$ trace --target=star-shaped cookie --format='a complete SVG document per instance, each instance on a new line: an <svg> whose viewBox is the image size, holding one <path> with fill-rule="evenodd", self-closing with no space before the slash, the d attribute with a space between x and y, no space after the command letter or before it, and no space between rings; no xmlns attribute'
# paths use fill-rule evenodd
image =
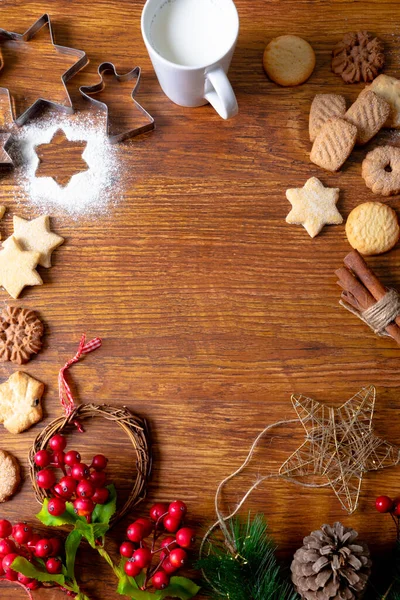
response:
<svg viewBox="0 0 400 600"><path fill-rule="evenodd" d="M301 224L312 238L316 236L326 224L340 224L344 221L336 206L339 197L339 188L326 188L317 177L311 177L302 188L295 188L286 190L286 196L292 206L292 209L286 218L286 222L290 224Z"/></svg>
<svg viewBox="0 0 400 600"><path fill-rule="evenodd" d="M3 250L0 251L0 283L11 296L16 299L19 295L25 286L41 285L43 281L35 269L40 259L40 252L24 251L12 235L3 244Z"/></svg>
<svg viewBox="0 0 400 600"><path fill-rule="evenodd" d="M46 268L51 268L51 254L56 248L64 242L64 238L50 231L50 219L48 215L44 215L30 221L24 219L18 216L13 217L14 232L13 236L19 245L25 250L38 252L40 256L38 264Z"/></svg>

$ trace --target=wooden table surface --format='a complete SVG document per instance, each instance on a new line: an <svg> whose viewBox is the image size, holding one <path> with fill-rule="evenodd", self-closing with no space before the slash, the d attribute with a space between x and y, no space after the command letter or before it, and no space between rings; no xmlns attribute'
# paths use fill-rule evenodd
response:
<svg viewBox="0 0 400 600"><path fill-rule="evenodd" d="M189 505L190 519L201 535L214 519L214 494L219 481L239 466L256 434L268 423L294 416L289 397L296 391L337 407L367 383L377 386L375 425L377 433L396 444L400 433L399 348L389 339L375 337L361 322L338 306L339 290L333 273L350 249L343 226L326 227L313 241L302 227L286 225L285 218L290 208L284 194L287 187L301 187L310 176L319 176L325 185L341 188L339 208L345 218L359 202L376 199L361 179L361 162L368 149L356 150L339 174L326 173L309 162L308 111L315 93L342 92L351 103L364 86L343 84L330 70L330 50L345 32L365 29L379 35L386 45L386 73L397 76L400 69L399 36L400 3L380 1L236 0L242 27L230 74L240 107L239 116L225 123L209 106L189 110L172 104L161 92L139 32L143 0L42 1L2 0L0 25L6 30L24 32L45 10L51 13L57 43L86 50L91 64L67 85L76 107L88 111L88 103L79 97L78 86L97 83L96 68L103 61L112 61L122 73L140 64L143 77L138 101L156 118L156 131L117 147L119 197L115 205L94 217L73 219L61 211L51 211L53 228L67 240L55 253L53 269L40 271L46 285L27 289L13 305L36 308L47 325L44 350L23 369L46 383L44 421L17 437L1 428L1 447L14 452L22 463L24 479L21 491L1 508L1 517L35 523L36 504L27 472L27 454L34 437L47 422L61 414L57 391L57 371L75 352L81 333L102 337L104 346L72 369L70 377L79 401L124 405L149 420L153 441L154 467L146 501L109 534L109 547L115 557L126 526L139 515L144 515L153 501L181 498ZM399 467L365 475L358 512L347 517L330 489L307 490L276 479L256 490L244 508L265 513L282 555L288 557L312 529L339 519L357 529L376 554L390 547L394 534L390 519L375 512L373 504L377 494L399 495ZM285 33L300 34L312 43L318 60L309 82L297 88L281 88L267 80L262 68L262 52L269 38ZM100 420L89 424L84 435L74 434L70 446L79 448L86 457L98 451L110 455L110 472L123 496L129 490L132 454L128 444L110 425ZM223 499L225 510L233 506L256 477L275 470L304 439L301 425L284 427L262 444L246 474L229 486ZM108 567L87 547L80 555L84 588L93 599L115 599L115 581ZM18 187L12 173L0 175L0 201L9 210L0 226L3 239L12 233L12 214L33 218L42 213L28 200L17 204ZM400 247L370 261L385 283L400 287ZM38 84L35 69L20 68L16 84L33 94ZM23 590L3 586L0 598L23 598ZM54 172L66 169L62 149L54 154ZM9 363L0 365L0 380L8 378L17 367ZM60 599L62 592L41 591L37 598ZM386 132L377 137L399 145L398 136ZM399 209L399 198L386 200L392 208ZM8 304L8 293L0 291L0 299ZM1 113L6 129L7 113Z"/></svg>

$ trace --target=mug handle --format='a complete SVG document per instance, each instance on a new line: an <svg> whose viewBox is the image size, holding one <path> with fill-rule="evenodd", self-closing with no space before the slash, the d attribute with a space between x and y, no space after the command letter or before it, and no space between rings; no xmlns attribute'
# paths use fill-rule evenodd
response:
<svg viewBox="0 0 400 600"><path fill-rule="evenodd" d="M205 98L214 108L219 115L224 119L228 119L234 116L238 113L238 105L235 94L227 76L221 66L217 66L206 72L205 93Z"/></svg>

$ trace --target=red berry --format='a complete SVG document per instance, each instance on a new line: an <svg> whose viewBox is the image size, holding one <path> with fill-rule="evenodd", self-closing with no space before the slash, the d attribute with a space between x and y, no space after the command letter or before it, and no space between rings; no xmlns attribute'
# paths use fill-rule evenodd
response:
<svg viewBox="0 0 400 600"><path fill-rule="evenodd" d="M150 518L154 521L156 521L162 516L168 512L168 505L165 503L156 503L151 507L150 512Z"/></svg>
<svg viewBox="0 0 400 600"><path fill-rule="evenodd" d="M6 578L11 581L16 581L18 577L18 573L10 568L13 562L19 555L15 553L9 553L4 557L2 561L2 565Z"/></svg>
<svg viewBox="0 0 400 600"><path fill-rule="evenodd" d="M176 532L179 528L181 521L182 520L178 517L174 517L168 514L163 520L163 524L165 528L167 531L172 533Z"/></svg>
<svg viewBox="0 0 400 600"><path fill-rule="evenodd" d="M93 501L89 498L77 498L74 502L73 504L75 513L79 515L77 516L82 516L86 517L92 514L92 513L94 509L94 505Z"/></svg>
<svg viewBox="0 0 400 600"><path fill-rule="evenodd" d="M67 444L67 441L65 437L61 434L56 434L50 439L49 444L50 448L55 452L62 451L64 450Z"/></svg>
<svg viewBox="0 0 400 600"><path fill-rule="evenodd" d="M37 580L32 580L30 583L26 584L26 587L31 590L35 590L39 588L43 584Z"/></svg>
<svg viewBox="0 0 400 600"><path fill-rule="evenodd" d="M0 541L0 557L3 557L9 554L10 554L14 553L16 549L15 545L13 541L9 539L3 539L1 540Z"/></svg>
<svg viewBox="0 0 400 600"><path fill-rule="evenodd" d="M391 511L392 514L396 516L400 516L400 501L396 501L395 500L393 509Z"/></svg>
<svg viewBox="0 0 400 600"><path fill-rule="evenodd" d="M109 498L109 490L106 488L97 488L95 491L94 495L92 497L93 502L96 504L106 504Z"/></svg>
<svg viewBox="0 0 400 600"><path fill-rule="evenodd" d="M36 544L35 551L35 555L40 558L45 558L49 556L51 554L52 550L52 546L50 540L44 538L39 540Z"/></svg>
<svg viewBox="0 0 400 600"><path fill-rule="evenodd" d="M183 518L187 512L187 508L185 503L181 501L177 500L169 504L169 506L168 511L171 516Z"/></svg>
<svg viewBox="0 0 400 600"><path fill-rule="evenodd" d="M132 560L128 560L125 564L124 566L124 570L126 574L130 577L134 577L138 576L141 572L142 568L136 564Z"/></svg>
<svg viewBox="0 0 400 600"><path fill-rule="evenodd" d="M56 477L53 471L49 469L43 469L36 474L36 480L39 487L45 489L49 489L54 486L54 485L56 481Z"/></svg>
<svg viewBox="0 0 400 600"><path fill-rule="evenodd" d="M25 523L19 523L13 527L13 536L15 541L19 544L25 544L33 537L33 532L31 527Z"/></svg>
<svg viewBox="0 0 400 600"><path fill-rule="evenodd" d="M103 471L92 471L90 475L89 481L90 481L95 488L101 488L105 486L106 480L107 477L105 472Z"/></svg>
<svg viewBox="0 0 400 600"><path fill-rule="evenodd" d="M21 573L18 573L17 578L18 581L22 584L26 586L33 581L34 581L33 579L26 576Z"/></svg>
<svg viewBox="0 0 400 600"><path fill-rule="evenodd" d="M1 520L0 521L0 538L4 538L10 536L12 533L12 525L9 520L3 519Z"/></svg>
<svg viewBox="0 0 400 600"><path fill-rule="evenodd" d="M138 548L133 554L132 560L139 566L142 568L140 569L147 568L151 563L152 559L152 555L151 551L147 548Z"/></svg>
<svg viewBox="0 0 400 600"><path fill-rule="evenodd" d="M168 556L167 558L165 558L162 564L162 568L164 569L167 574L171 574L175 572L177 570L177 566L176 568L170 561Z"/></svg>
<svg viewBox="0 0 400 600"><path fill-rule="evenodd" d="M83 479L78 484L76 488L76 492L77 496L84 498L91 498L94 494L95 490L92 484L87 480Z"/></svg>
<svg viewBox="0 0 400 600"><path fill-rule="evenodd" d="M127 536L130 541L138 543L139 542L143 539L144 535L143 526L135 522L130 525L127 530Z"/></svg>
<svg viewBox="0 0 400 600"><path fill-rule="evenodd" d="M170 578L168 574L164 571L163 570L159 570L153 575L152 580L152 585L153 585L155 589L161 590L166 588L169 584Z"/></svg>
<svg viewBox="0 0 400 600"><path fill-rule="evenodd" d="M167 548L168 550L169 551L175 548L177 548L177 545L175 537L171 536L166 536L161 543L161 547L163 548Z"/></svg>
<svg viewBox="0 0 400 600"><path fill-rule="evenodd" d="M184 548L189 548L195 541L195 533L193 529L186 527L179 529L176 534L176 540L179 545L180 546Z"/></svg>
<svg viewBox="0 0 400 600"><path fill-rule="evenodd" d="M153 525L151 521L149 519L145 518L139 518L134 522L139 524L143 527L144 535L145 538L149 536L153 530Z"/></svg>
<svg viewBox="0 0 400 600"><path fill-rule="evenodd" d="M61 492L62 497L67 498L65 499L70 499L73 495L75 493L77 484L75 479L73 477L69 476L64 476L57 485L61 486L62 494Z"/></svg>
<svg viewBox="0 0 400 600"><path fill-rule="evenodd" d="M93 457L90 467L91 468L95 469L97 471L101 471L105 469L107 465L108 461L108 460L104 455L100 454Z"/></svg>
<svg viewBox="0 0 400 600"><path fill-rule="evenodd" d="M65 464L71 467L75 464L80 463L81 461L81 456L78 451L71 450L64 454L64 460Z"/></svg>
<svg viewBox="0 0 400 600"><path fill-rule="evenodd" d="M31 539L27 542L26 546L32 550L34 550L37 543L41 538L42 537L38 534L33 534Z"/></svg>
<svg viewBox="0 0 400 600"><path fill-rule="evenodd" d="M51 456L49 452L46 450L39 450L35 455L34 460L36 465L42 468L46 467L50 464L51 460Z"/></svg>
<svg viewBox="0 0 400 600"><path fill-rule="evenodd" d="M386 496L380 496L376 499L375 504L375 506L378 512L383 513L391 512L392 511L394 507L394 503L392 499L390 497Z"/></svg>
<svg viewBox="0 0 400 600"><path fill-rule="evenodd" d="M187 553L181 548L177 548L175 549L174 549L170 552L169 559L172 565L178 568L182 567L186 562L187 560Z"/></svg>
<svg viewBox="0 0 400 600"><path fill-rule="evenodd" d="M48 539L51 544L52 549L51 556L60 556L63 550L63 545L60 539L56 537L55 537Z"/></svg>
<svg viewBox="0 0 400 600"><path fill-rule="evenodd" d="M48 503L47 507L49 514L53 515L54 516L60 516L65 512L66 508L66 502L60 498L51 498Z"/></svg>
<svg viewBox="0 0 400 600"><path fill-rule="evenodd" d="M51 458L51 462L54 466L59 467L64 466L65 460L65 455L63 451L55 451L54 453L53 451Z"/></svg>
<svg viewBox="0 0 400 600"><path fill-rule="evenodd" d="M75 463L72 468L71 471L71 475L75 480L79 481L83 479L88 479L90 475L90 473L89 469L87 465L83 463Z"/></svg>
<svg viewBox="0 0 400 600"><path fill-rule="evenodd" d="M49 558L46 562L46 569L48 573L53 574L60 574L62 571L62 563L61 559L56 557L51 557L53 558Z"/></svg>
<svg viewBox="0 0 400 600"><path fill-rule="evenodd" d="M131 542L126 542L121 543L120 550L120 555L126 558L132 558L135 547Z"/></svg>

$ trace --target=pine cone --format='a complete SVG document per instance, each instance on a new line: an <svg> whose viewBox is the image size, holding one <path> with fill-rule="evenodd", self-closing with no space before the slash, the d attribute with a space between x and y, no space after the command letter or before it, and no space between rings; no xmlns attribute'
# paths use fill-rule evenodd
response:
<svg viewBox="0 0 400 600"><path fill-rule="evenodd" d="M332 69L334 73L339 74L346 83L353 83L362 81L367 82L372 81L382 69L385 61L383 43L377 37L373 38L365 31L360 31L355 33L347 33L341 41L337 43L332 52Z"/></svg>
<svg viewBox="0 0 400 600"><path fill-rule="evenodd" d="M355 530L343 526L340 522L336 522L333 526L325 525L304 538L302 547L296 551L291 566L292 580L299 594L308 600L355 600L360 597L367 583L371 570L370 554L367 545L362 542L353 543L359 534Z"/></svg>

